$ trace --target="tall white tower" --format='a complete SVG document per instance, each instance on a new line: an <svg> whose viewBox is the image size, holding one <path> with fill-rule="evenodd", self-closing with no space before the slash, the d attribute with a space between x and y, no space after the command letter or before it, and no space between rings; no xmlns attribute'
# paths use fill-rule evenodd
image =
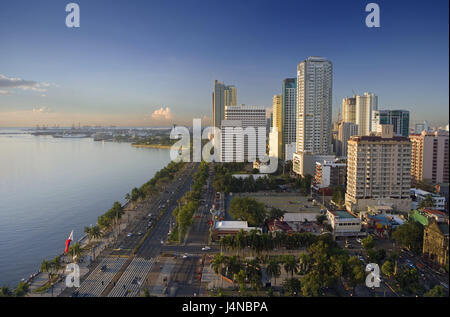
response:
<svg viewBox="0 0 450 317"><path fill-rule="evenodd" d="M326 59L321 57L310 57L298 64L297 73L297 128L296 149L297 153L304 152L308 152L321 155L326 155L332 153L331 138L331 134L332 126L331 122L332 118L332 63Z"/></svg>

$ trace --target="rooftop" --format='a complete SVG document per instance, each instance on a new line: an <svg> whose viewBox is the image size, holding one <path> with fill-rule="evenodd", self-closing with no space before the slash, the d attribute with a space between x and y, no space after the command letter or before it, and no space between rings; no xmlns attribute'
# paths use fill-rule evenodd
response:
<svg viewBox="0 0 450 317"><path fill-rule="evenodd" d="M220 221L215 223L215 228L218 229L247 229L248 227L248 222L246 221Z"/></svg>
<svg viewBox="0 0 450 317"><path fill-rule="evenodd" d="M336 216L340 218L356 218L355 216L344 210L337 210L333 211L329 210L329 212Z"/></svg>

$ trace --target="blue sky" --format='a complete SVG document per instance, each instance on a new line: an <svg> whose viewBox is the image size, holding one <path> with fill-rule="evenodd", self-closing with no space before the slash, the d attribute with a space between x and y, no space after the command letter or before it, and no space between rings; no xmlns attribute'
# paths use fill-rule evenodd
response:
<svg viewBox="0 0 450 317"><path fill-rule="evenodd" d="M272 95L280 92L282 79L295 76L297 63L311 55L328 57L334 64L333 114L337 113L343 97L369 90L379 95L379 108L411 110L412 122L426 120L437 125L447 124L449 111L449 51L448 32L449 28L448 1L372 1L379 4L381 12L381 28L365 27L365 5L371 1L350 0L334 1L249 1L217 1L213 0L165 1L112 0L78 1L81 11L81 28L71 30L65 26L65 5L71 1L43 1L5 0L0 2L0 77L0 116L0 125L19 126L41 124L75 124L160 125L171 121L186 124L194 117L211 117L212 81L216 79L238 86L238 103L271 106ZM21 87L6 87L5 82L11 82L13 77L30 82Z"/></svg>

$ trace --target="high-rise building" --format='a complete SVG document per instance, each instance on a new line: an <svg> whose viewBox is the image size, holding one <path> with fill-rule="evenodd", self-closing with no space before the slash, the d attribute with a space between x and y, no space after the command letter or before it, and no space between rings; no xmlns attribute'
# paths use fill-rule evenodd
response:
<svg viewBox="0 0 450 317"><path fill-rule="evenodd" d="M373 111L378 110L378 97L372 93L365 92L363 96L357 95L355 96L356 100L356 114L355 112L356 119L356 123L358 126L358 131L359 135L368 136L373 131L372 126L372 115Z"/></svg>
<svg viewBox="0 0 450 317"><path fill-rule="evenodd" d="M224 114L225 106L235 106L237 103L237 91L236 87L232 86L228 86L214 79L214 91L212 96L213 104L213 125L216 127L220 127L222 122L225 118Z"/></svg>
<svg viewBox="0 0 450 317"><path fill-rule="evenodd" d="M409 133L409 124L410 116L409 111L405 110L375 110L372 114L372 132L376 132L378 124L393 124L394 134L400 136L408 137Z"/></svg>
<svg viewBox="0 0 450 317"><path fill-rule="evenodd" d="M412 143L411 172L412 180L413 184L423 181L430 182L434 184L445 183L449 183L449 132L440 130L441 131L431 132L424 131L419 135L410 135L410 139Z"/></svg>
<svg viewBox="0 0 450 317"><path fill-rule="evenodd" d="M316 166L315 173L314 177L312 181L312 185L313 189L317 191L324 188L332 188L338 186L345 187L346 179L347 167L346 163L342 162L328 161L321 162L316 162Z"/></svg>
<svg viewBox="0 0 450 317"><path fill-rule="evenodd" d="M292 155L286 151L287 147L292 146L292 144L296 142L296 124L297 118L296 114L297 110L296 87L296 78L288 78L283 80L282 89L282 155L283 159L288 160L292 160Z"/></svg>
<svg viewBox="0 0 450 317"><path fill-rule="evenodd" d="M428 133L429 128L428 123L429 122L425 121L421 123L417 123L415 124L414 133L416 134L420 134L424 131L427 131Z"/></svg>
<svg viewBox="0 0 450 317"><path fill-rule="evenodd" d="M336 156L343 157L347 157L348 140L353 136L358 134L358 127L355 123L349 122L345 122L341 121L338 126L337 145L337 147Z"/></svg>
<svg viewBox="0 0 450 317"><path fill-rule="evenodd" d="M254 153L258 159L259 158L266 154L266 111L265 107L257 106L252 106L240 105L238 106L229 106L225 107L225 120L237 121L241 121L241 126L244 132L252 129L253 127L255 134L253 137L246 134L243 141L244 147L244 159L246 160L251 159L248 154ZM222 150L224 147L222 143Z"/></svg>
<svg viewBox="0 0 450 317"><path fill-rule="evenodd" d="M411 185L411 143L408 138L399 136L394 136L392 125L379 125L379 134L368 136L353 136L348 142L347 181L345 200L347 210L359 212L366 211L369 206L378 205L390 206L399 211L409 212L411 207L410 189Z"/></svg>
<svg viewBox="0 0 450 317"><path fill-rule="evenodd" d="M342 100L342 111L343 121L346 122L350 122L356 124L356 98L355 96L353 97L347 97Z"/></svg>
<svg viewBox="0 0 450 317"><path fill-rule="evenodd" d="M243 148L244 148L243 139L240 135L236 135L236 131L242 128L242 122L238 120L222 120L221 125L221 162L241 162L245 160Z"/></svg>
<svg viewBox="0 0 450 317"><path fill-rule="evenodd" d="M277 138L270 140L270 151L272 154L272 156L279 158L282 154L282 146L283 148L282 139L282 133L283 129L282 124L282 96L277 94L273 96L273 112L272 110L273 118L273 130L277 130L278 133L271 134L271 138ZM276 150L275 148L276 145Z"/></svg>
<svg viewBox="0 0 450 317"><path fill-rule="evenodd" d="M308 152L326 155L332 153L331 145L332 93L332 63L326 59L321 57L310 57L299 63L297 69L297 126L296 149L297 153L302 152Z"/></svg>

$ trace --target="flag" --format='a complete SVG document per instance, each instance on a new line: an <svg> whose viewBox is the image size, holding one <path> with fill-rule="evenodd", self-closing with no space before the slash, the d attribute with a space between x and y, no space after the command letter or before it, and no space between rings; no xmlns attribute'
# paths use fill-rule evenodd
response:
<svg viewBox="0 0 450 317"><path fill-rule="evenodd" d="M67 254L70 244L73 240L73 229L67 240L66 241L65 245L66 245L64 254Z"/></svg>

